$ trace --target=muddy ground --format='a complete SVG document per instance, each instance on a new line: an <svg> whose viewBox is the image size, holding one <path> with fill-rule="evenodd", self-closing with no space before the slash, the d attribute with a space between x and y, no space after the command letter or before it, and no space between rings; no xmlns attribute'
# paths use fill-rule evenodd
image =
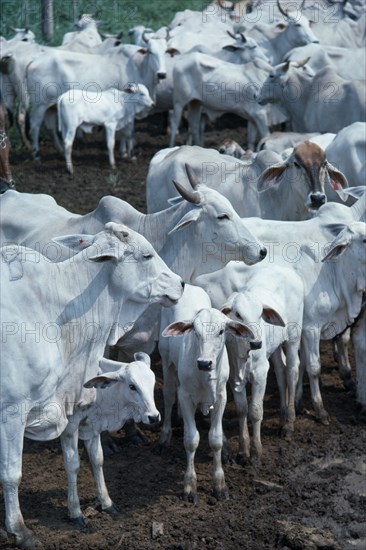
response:
<svg viewBox="0 0 366 550"><path fill-rule="evenodd" d="M125 440L123 431L114 435L121 452L105 459L105 476L111 497L120 510L120 516L113 518L97 509L92 475L85 451L80 444L81 466L79 478L79 496L88 523L85 531L76 530L67 518L66 479L58 440L43 443L26 440L23 459L23 478L20 489L20 501L26 523L49 550L69 550L168 549L173 550L230 549L333 549L346 550L366 548L366 427L359 415L354 396L343 388L329 346L322 346L322 390L325 406L331 417L330 426L323 426L315 421L309 397L309 386L305 385L305 402L309 413L298 418L295 433L291 441L282 440L278 434L279 396L271 373L266 396L262 438L264 451L262 467L256 469L249 464L243 468L233 461L224 467L230 498L226 501L217 501L211 494L211 458L207 440L208 424L198 415L201 441L196 457L196 464L200 502L197 508L181 499L185 461L181 427L175 427L170 450L162 454L157 453L154 445L160 431L144 431L151 444L137 447ZM66 174L63 161L46 139L41 145L42 163L30 161L28 153L15 146L11 158L18 191L51 193L61 205L75 212L86 213L93 209L102 195L111 194L129 201L140 210L145 210L145 179L149 161L155 152L166 145L162 117L138 122L136 163L119 161L116 172L109 169L101 136L89 135L86 142L74 147L75 174L73 178ZM224 137L230 136L243 143L245 133L234 119L224 118L207 135L206 145L216 147ZM238 446L238 425L232 401L225 415L224 425L234 457ZM162 413L162 379L158 355L153 357L157 377L156 404ZM162 533L153 538L153 522L162 523ZM0 541L0 549L14 548L12 540ZM4 510L1 499L1 516L3 525Z"/></svg>

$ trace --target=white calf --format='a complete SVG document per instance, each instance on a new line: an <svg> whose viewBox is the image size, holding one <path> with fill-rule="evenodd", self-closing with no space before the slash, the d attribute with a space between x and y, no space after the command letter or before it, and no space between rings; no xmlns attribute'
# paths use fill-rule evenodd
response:
<svg viewBox="0 0 366 550"><path fill-rule="evenodd" d="M127 87L122 91L113 88L103 91L94 92L82 90L71 90L61 95L58 100L58 126L63 138L66 164L69 172L73 174L73 168L71 156L73 143L76 131L79 127L86 132L91 132L94 126L101 125L105 127L110 166L115 168L114 148L116 130L122 130L120 150L123 156L132 157L134 124L135 118L142 118L147 115L154 104L146 87L142 84L134 84Z"/></svg>
<svg viewBox="0 0 366 550"><path fill-rule="evenodd" d="M164 423L160 440L160 444L168 444L171 437L171 411L175 400L177 381L178 383L178 401L184 424L184 442L187 459L187 467L184 480L184 500L198 503L196 474L194 466L194 456L199 443L199 435L195 422L195 411L199 405L204 415L210 414L211 425L209 433L209 443L213 453L213 479L214 493L217 498L225 498L227 494L221 460L223 441L222 418L226 402L226 385L229 375L229 367L225 343L225 333L233 333L240 337L251 338L253 334L248 327L233 321L217 310L210 307L210 301L206 293L197 287L186 285L183 304L173 306L171 315L165 315L168 311L162 311L163 323L171 322L162 332L163 337L184 335L182 339L160 339L159 348L162 359L164 378L164 400L165 406Z"/></svg>
<svg viewBox="0 0 366 550"><path fill-rule="evenodd" d="M69 423L61 436L65 467L67 473L69 485L68 496L68 504L70 516L73 522L81 526L85 525L76 488L79 468L78 437L83 440L88 453L96 485L97 496L103 511L116 514L117 510L108 493L103 474L103 453L100 438L101 431L117 431L130 419L148 424L160 421L160 415L155 405L154 394L155 376L150 367L150 357L143 352L135 353L135 361L129 364L116 362L103 358L100 362L101 373L84 384L85 388L97 388L96 401L89 407L80 407L79 411Z"/></svg>
<svg viewBox="0 0 366 550"><path fill-rule="evenodd" d="M263 416L263 403L270 357L274 364L280 392L281 410L280 421L282 430L286 435L294 430L296 385L298 378L299 361L298 354L300 342L303 313L304 291L302 280L289 268L260 266L258 270L254 265L238 279L224 282L225 277L222 270L199 277L196 283L207 289L214 305L220 308L224 314L249 326L256 336L255 340L250 342L227 336L227 345L230 367L230 375L229 379L240 421L239 444L239 462L250 456L253 461L259 461L262 453L262 447L260 433ZM251 446L247 423L248 412L253 428L253 438ZM249 381L252 385L251 400L248 408L246 385ZM286 364L282 361L281 344L285 344Z"/></svg>

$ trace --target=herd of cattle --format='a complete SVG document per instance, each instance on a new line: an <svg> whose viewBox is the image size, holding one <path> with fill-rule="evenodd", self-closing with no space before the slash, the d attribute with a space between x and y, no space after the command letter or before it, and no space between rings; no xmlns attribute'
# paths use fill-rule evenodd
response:
<svg viewBox="0 0 366 550"><path fill-rule="evenodd" d="M316 417L326 425L329 421L320 392L320 340L334 340L335 355L346 388L355 388L357 401L366 408L365 330L366 246L366 97L362 69L365 65L365 6L362 0L319 0L291 8L266 0L246 0L238 3L216 0L201 12L178 12L169 26L155 32L139 25L130 30L136 44L120 44L121 36L101 38L92 15L81 16L77 31L66 34L60 47L38 45L31 31L18 29L13 39L1 39L0 183L1 233L1 377L0 470L5 503L6 527L21 548L32 548L39 543L23 521L18 499L24 436L42 441L60 436L68 480L69 517L78 524L85 525L76 488L79 467L78 438L85 440L102 509L111 513L117 512L104 483L101 432L118 430L128 419L151 424L161 420L154 402L154 378L149 356L158 342L164 373L164 419L158 444L168 446L172 435L171 412L177 398L183 420L187 467L184 479L184 499L198 502L194 456L200 439L194 419L197 408L210 417L209 443L213 454L213 489L219 499L227 496L222 460L225 440L222 427L228 381L232 390L240 422L238 460L260 461L264 394L270 362L274 365L280 394L280 427L289 436L294 430L295 412L302 409L302 380L306 370ZM39 133L43 121L52 132L57 150L64 152L68 171L73 172L71 149L77 131L105 125L110 163L114 168L115 130L121 130L121 154L133 156L135 118L159 111L170 111L170 148L161 150L152 158L146 179L147 215L117 197L103 196L95 210L85 215L69 213L50 196L16 192L9 167L9 144L5 128L5 110L16 115L21 135L36 159L39 154ZM247 150L229 139L217 151L202 147L206 120L213 120L225 113L234 113L247 121ZM187 110L188 145L174 147L183 111ZM347 348L352 336L357 380L353 382ZM275 124L286 124L288 131L269 133ZM31 145L26 135L25 120L29 114ZM251 398L247 399L246 384L251 383ZM119 362L108 358L117 350Z"/></svg>

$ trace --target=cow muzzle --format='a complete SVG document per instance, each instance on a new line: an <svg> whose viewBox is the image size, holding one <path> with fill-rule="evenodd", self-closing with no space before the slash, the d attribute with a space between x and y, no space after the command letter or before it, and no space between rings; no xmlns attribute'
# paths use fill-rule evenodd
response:
<svg viewBox="0 0 366 550"><path fill-rule="evenodd" d="M325 194L321 193L311 193L309 198L310 200L310 208L318 208L323 205L324 205L326 201L326 197Z"/></svg>
<svg viewBox="0 0 366 550"><path fill-rule="evenodd" d="M154 424L160 422L160 415L159 413L156 415L148 415L148 418L149 424Z"/></svg>
<svg viewBox="0 0 366 550"><path fill-rule="evenodd" d="M212 361L208 360L197 360L197 366L199 370L207 372L211 371L213 368Z"/></svg>
<svg viewBox="0 0 366 550"><path fill-rule="evenodd" d="M257 350L262 348L262 341L251 341L250 344L250 350Z"/></svg>

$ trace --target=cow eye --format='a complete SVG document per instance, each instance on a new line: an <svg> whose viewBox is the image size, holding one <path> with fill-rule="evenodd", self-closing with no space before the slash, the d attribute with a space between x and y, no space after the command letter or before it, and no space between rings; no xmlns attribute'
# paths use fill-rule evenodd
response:
<svg viewBox="0 0 366 550"><path fill-rule="evenodd" d="M221 329L219 332L220 337L224 332L224 329Z"/></svg>
<svg viewBox="0 0 366 550"><path fill-rule="evenodd" d="M242 320L242 317L237 311L236 316L237 318L241 320Z"/></svg>
<svg viewBox="0 0 366 550"><path fill-rule="evenodd" d="M300 168L300 166L298 162L297 161L293 161L295 162L293 163L295 167L296 166L298 168Z"/></svg>
<svg viewBox="0 0 366 550"><path fill-rule="evenodd" d="M148 253L143 255L144 259L149 260L153 258L153 255Z"/></svg>
<svg viewBox="0 0 366 550"><path fill-rule="evenodd" d="M135 385L133 384L129 384L129 387L131 391L137 391L137 389Z"/></svg>
<svg viewBox="0 0 366 550"><path fill-rule="evenodd" d="M222 214L218 216L217 219L222 220L226 219L229 220L229 216L226 214Z"/></svg>

